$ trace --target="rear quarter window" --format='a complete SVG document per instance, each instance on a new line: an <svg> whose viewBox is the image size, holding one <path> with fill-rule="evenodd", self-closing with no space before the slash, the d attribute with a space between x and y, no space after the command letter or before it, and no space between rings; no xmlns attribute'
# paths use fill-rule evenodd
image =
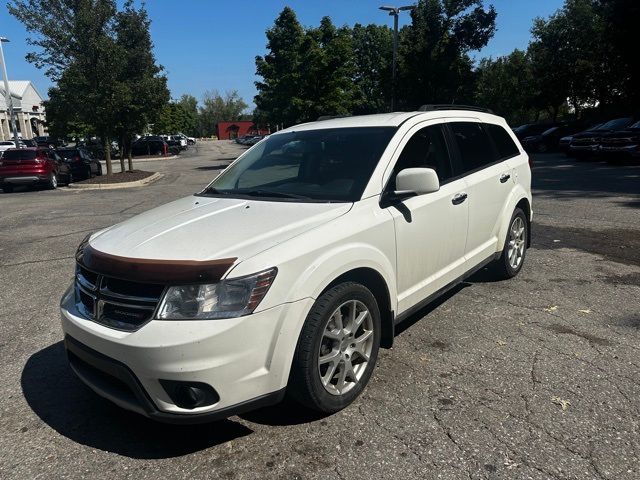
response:
<svg viewBox="0 0 640 480"><path fill-rule="evenodd" d="M487 130L494 143L498 153L499 159L506 159L511 158L520 154L520 152L517 146L511 137L505 129L499 125L491 124L485 124Z"/></svg>

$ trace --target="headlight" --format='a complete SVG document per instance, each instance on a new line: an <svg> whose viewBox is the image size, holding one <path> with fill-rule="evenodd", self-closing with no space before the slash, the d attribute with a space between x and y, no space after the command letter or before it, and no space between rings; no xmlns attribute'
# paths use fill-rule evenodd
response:
<svg viewBox="0 0 640 480"><path fill-rule="evenodd" d="M272 268L253 275L232 279L223 280L218 283L213 284L174 286L168 288L161 303L157 318L165 320L191 320L225 318L237 317L251 314L263 299L274 280L277 272L277 268Z"/></svg>

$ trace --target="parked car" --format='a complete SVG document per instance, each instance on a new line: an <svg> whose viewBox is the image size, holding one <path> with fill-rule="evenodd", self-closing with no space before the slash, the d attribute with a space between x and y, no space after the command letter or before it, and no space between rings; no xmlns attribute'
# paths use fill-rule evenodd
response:
<svg viewBox="0 0 640 480"><path fill-rule="evenodd" d="M84 139L78 142L76 146L84 149L92 157L96 159L105 159L105 149L103 141L99 138L93 137L92 138ZM120 152L118 143L116 141L112 141L110 147L110 154L112 159L117 157Z"/></svg>
<svg viewBox="0 0 640 480"><path fill-rule="evenodd" d="M571 156L570 151L570 145L572 140L575 133L565 136L559 139L558 144L558 149L567 156ZM577 130L577 133L582 133L582 131L587 131L594 130L600 127L604 123L596 123L589 126L586 130L580 129Z"/></svg>
<svg viewBox="0 0 640 480"><path fill-rule="evenodd" d="M10 149L5 151L0 162L0 188L6 193L11 193L16 185L39 185L53 190L60 184L70 184L73 180L73 175L69 166L56 152L48 148L36 147L26 147L28 148Z"/></svg>
<svg viewBox="0 0 640 480"><path fill-rule="evenodd" d="M585 158L594 157L598 155L600 151L600 145L602 137L615 131L624 129L631 125L635 120L631 117L625 117L608 121L593 130L589 130L573 135L569 149L569 153L576 158Z"/></svg>
<svg viewBox="0 0 640 480"><path fill-rule="evenodd" d="M187 137L188 145L196 145L196 138L192 137Z"/></svg>
<svg viewBox="0 0 640 480"><path fill-rule="evenodd" d="M99 394L125 408L158 420L189 423L213 420L281 401L285 393L312 409L331 414L351 404L364 389L376 364L379 348L393 346L394 326L477 270L489 265L497 278L510 278L519 274L525 260L531 221L531 175L528 157L503 119L489 113L435 105L431 110L334 119L300 125L271 134L258 148L249 149L202 191L87 236L77 250L75 280L61 300L61 320L69 362L79 378ZM300 147L286 152L291 142L299 142Z"/></svg>
<svg viewBox="0 0 640 480"><path fill-rule="evenodd" d="M14 141L0 141L0 157L2 154L2 152L12 148L16 148L16 145Z"/></svg>
<svg viewBox="0 0 640 480"><path fill-rule="evenodd" d="M32 139L36 144L37 146L42 147L46 147L52 149L63 146L66 143L61 139L55 138L48 136L37 136Z"/></svg>
<svg viewBox="0 0 640 480"><path fill-rule="evenodd" d="M169 152L169 146L163 139L161 136L144 136L132 143L132 156L157 155L167 155Z"/></svg>
<svg viewBox="0 0 640 480"><path fill-rule="evenodd" d="M244 142L244 146L245 145L251 146L256 144L266 137L266 135L256 135L249 139Z"/></svg>
<svg viewBox="0 0 640 480"><path fill-rule="evenodd" d="M560 147L560 139L571 133L575 133L578 129L569 125L557 125L546 130L540 134L526 137L522 140L522 144L526 151L531 152L543 153L553 151L557 151Z"/></svg>
<svg viewBox="0 0 640 480"><path fill-rule="evenodd" d="M91 156L89 152L83 148L80 147L76 148L69 147L65 148L60 148L55 151L68 163L72 172L74 179L88 179L94 176L98 176L102 175L102 167L100 162Z"/></svg>
<svg viewBox="0 0 640 480"><path fill-rule="evenodd" d="M606 134L601 139L600 151L606 160L612 162L619 160L630 160L628 159L640 160L640 121L631 125L625 129Z"/></svg>
<svg viewBox="0 0 640 480"><path fill-rule="evenodd" d="M521 141L525 138L528 137L541 134L551 128L558 124L552 123L538 123L536 124L528 124L522 125L513 129L513 131L518 139Z"/></svg>

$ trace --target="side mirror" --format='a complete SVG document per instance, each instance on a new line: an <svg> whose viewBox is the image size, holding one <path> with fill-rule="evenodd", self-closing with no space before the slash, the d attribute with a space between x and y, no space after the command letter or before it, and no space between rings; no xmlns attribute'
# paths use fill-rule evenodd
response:
<svg viewBox="0 0 640 480"><path fill-rule="evenodd" d="M411 192L417 195L421 195L438 191L440 188L439 180L436 171L430 168L408 168L398 172L396 179L396 193Z"/></svg>

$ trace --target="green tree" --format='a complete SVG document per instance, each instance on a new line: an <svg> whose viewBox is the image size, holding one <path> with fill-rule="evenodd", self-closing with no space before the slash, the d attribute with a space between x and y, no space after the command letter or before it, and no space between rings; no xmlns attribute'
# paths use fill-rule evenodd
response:
<svg viewBox="0 0 640 480"><path fill-rule="evenodd" d="M640 3L636 0L596 0L596 11L602 20L603 26L603 43L605 60L604 69L597 70L602 93L606 95L614 108L621 111L634 112L640 111L640 57L637 46L637 29L640 24Z"/></svg>
<svg viewBox="0 0 640 480"><path fill-rule="evenodd" d="M392 59L393 31L386 26L355 24L352 30L352 38L354 69L353 78L353 114L366 114L377 113L385 111L390 101L391 65Z"/></svg>
<svg viewBox="0 0 640 480"><path fill-rule="evenodd" d="M243 112L249 107L235 90L227 93L223 96L215 90L204 93L203 101L203 105L200 109L199 116L200 129L203 136L208 137L215 134L217 123L223 121L237 121L241 119Z"/></svg>
<svg viewBox="0 0 640 480"><path fill-rule="evenodd" d="M300 96L302 87L301 76L301 46L305 38L304 30L298 21L294 12L291 8L285 7L275 21L274 26L266 31L268 52L264 57L256 56L256 73L262 80L255 82L258 92L254 99L256 106L256 120L262 123L282 124L288 126L299 122L302 115L303 104Z"/></svg>
<svg viewBox="0 0 640 480"><path fill-rule="evenodd" d="M517 124L529 122L535 115L533 105L533 99L535 91L535 84L530 60L524 51L516 49L509 55L492 59L481 59L477 73L476 102L479 106L488 107L498 114L505 117L510 124Z"/></svg>
<svg viewBox="0 0 640 480"><path fill-rule="evenodd" d="M116 43L124 52L123 68L119 72L118 79L122 86L121 108L119 112L116 131L119 137L121 170L124 171L124 157L128 157L128 170L133 170L131 147L134 135L143 132L149 124L154 122L170 98L166 78L162 73L162 67L157 65L149 32L150 22L145 6L136 9L132 0L126 0L122 10L116 14Z"/></svg>
<svg viewBox="0 0 640 480"><path fill-rule="evenodd" d="M412 23L402 29L399 53L399 104L407 108L414 108L426 103L462 103L472 99L474 87L473 63L468 53L482 49L492 37L495 31L496 10L491 6L484 9L481 0L420 0L415 8L411 13Z"/></svg>
<svg viewBox="0 0 640 480"><path fill-rule="evenodd" d="M536 81L536 91L534 95L534 102L539 108L548 110L554 119L558 116L561 107L568 101L578 115L582 108L595 105L599 101L607 102L608 85L601 86L599 70L606 69L603 44L603 24L595 9L594 0L566 0L564 7L547 19L536 18L532 30L532 39L528 51L532 61L533 77Z"/></svg>
<svg viewBox="0 0 640 480"><path fill-rule="evenodd" d="M198 127L198 101L193 95L183 94L177 103L181 106L185 113L185 122L184 129L180 131L189 136L199 136Z"/></svg>

